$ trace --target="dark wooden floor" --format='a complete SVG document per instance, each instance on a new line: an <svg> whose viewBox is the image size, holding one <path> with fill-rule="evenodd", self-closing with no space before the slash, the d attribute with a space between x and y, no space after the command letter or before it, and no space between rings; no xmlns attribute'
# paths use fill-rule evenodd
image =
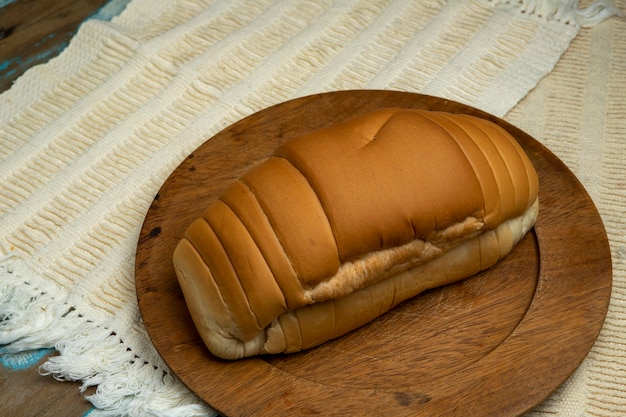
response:
<svg viewBox="0 0 626 417"><path fill-rule="evenodd" d="M76 382L60 382L49 376L41 376L38 371L39 365L44 362L45 357L55 353L48 353L37 361L24 368L8 366L6 364L0 365L0 415L8 417L47 416L53 417L69 416L83 416L93 408L80 392L80 384Z"/></svg>
<svg viewBox="0 0 626 417"><path fill-rule="evenodd" d="M47 61L60 53L74 35L81 22L92 15L105 4L107 0L0 0L0 92L9 88L14 80L30 67Z"/></svg>
<svg viewBox="0 0 626 417"><path fill-rule="evenodd" d="M43 63L56 56L64 49L75 34L81 22L93 15L108 1L99 0L0 0L0 93L10 88L13 82L29 68L38 64ZM64 417L83 416L92 409L91 404L85 400L79 390L80 384L76 382L57 382L52 376L39 376L38 367L48 356L56 352L48 350L42 357L35 355L35 360L26 365L22 362L12 367L6 355L0 363L0 417L24 417L35 416Z"/></svg>

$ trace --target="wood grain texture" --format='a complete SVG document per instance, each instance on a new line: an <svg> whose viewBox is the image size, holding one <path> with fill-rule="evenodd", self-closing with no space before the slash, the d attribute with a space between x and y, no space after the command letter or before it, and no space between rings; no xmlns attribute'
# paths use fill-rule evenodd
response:
<svg viewBox="0 0 626 417"><path fill-rule="evenodd" d="M519 415L538 404L566 380L588 353L602 325L610 298L612 275L609 246L601 219L585 190L567 167L537 141L504 121L467 106L429 96L391 91L344 91L304 97L274 106L248 117L222 131L191 154L165 182L149 210L139 238L136 261L137 295L145 325L158 351L177 376L199 396L226 415L407 415ZM540 215L536 226L504 261L472 278L422 294L354 332L311 350L289 355L252 358L231 362L216 359L206 350L192 324L171 264L171 252L186 228L234 179L269 156L278 145L293 137L358 114L384 107L420 108L471 114L493 120L511 133L527 151L540 176Z"/></svg>
<svg viewBox="0 0 626 417"><path fill-rule="evenodd" d="M56 56L67 46L83 21L105 4L108 0L87 0L77 1L59 0L53 1L31 0L17 0L0 9L0 92L9 88L16 79L32 66L43 63Z"/></svg>
<svg viewBox="0 0 626 417"><path fill-rule="evenodd" d="M0 366L0 415L4 417L41 416L57 417L82 416L94 407L83 396L95 393L95 388L90 388L83 394L80 390L80 383L61 383L50 376L41 376L38 371L38 367L50 356L57 355L52 353L42 357L35 365L22 369L8 369Z"/></svg>

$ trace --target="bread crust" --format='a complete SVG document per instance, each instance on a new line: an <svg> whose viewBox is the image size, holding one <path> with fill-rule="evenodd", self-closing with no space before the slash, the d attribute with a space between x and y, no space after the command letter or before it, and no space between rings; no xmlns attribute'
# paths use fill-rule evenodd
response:
<svg viewBox="0 0 626 417"><path fill-rule="evenodd" d="M173 253L174 267L191 316L206 345L215 355L229 360L258 354L301 351L340 336L376 318L400 302L428 289L474 275L503 258L535 223L538 209L538 176L520 145L501 126L473 116L418 110L384 109L310 133L283 144L272 156L235 181L188 229Z"/></svg>

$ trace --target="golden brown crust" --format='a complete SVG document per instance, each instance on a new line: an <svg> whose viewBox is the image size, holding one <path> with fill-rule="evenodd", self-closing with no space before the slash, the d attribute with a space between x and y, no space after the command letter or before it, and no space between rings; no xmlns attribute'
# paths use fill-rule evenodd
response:
<svg viewBox="0 0 626 417"><path fill-rule="evenodd" d="M325 278L334 274L339 266L337 248L329 222L317 196L307 180L293 165L283 158L271 157L247 173L241 179L250 189L258 201L266 215L303 285L314 285Z"/></svg>
<svg viewBox="0 0 626 417"><path fill-rule="evenodd" d="M334 233L341 261L343 262L370 252L400 245L416 238L423 238L434 230L440 230L481 211L483 207L480 186L466 157L450 136L444 134L440 127L419 113L396 110L388 112L388 119L376 118L375 123L367 123L358 118L341 125L317 131L289 142L277 150L276 154L289 160L308 180L323 206Z"/></svg>
<svg viewBox="0 0 626 417"><path fill-rule="evenodd" d="M218 356L232 359L260 353L290 352L310 347L355 328L392 307L402 294L410 294L474 274L505 255L535 221L538 177L523 149L505 130L488 121L470 116L415 110L385 109L313 132L284 144L268 159L234 182L216 202L189 229L174 254L175 269L195 324L208 347ZM479 260L467 256L443 276L431 271L467 242L483 242ZM512 219L525 224L512 233L503 230L503 225ZM421 273L407 276L405 270L429 270L432 280Z"/></svg>
<svg viewBox="0 0 626 417"><path fill-rule="evenodd" d="M286 299L287 309L292 309L305 304L309 302L303 296L303 288L290 260L274 231L270 222L259 202L249 188L242 181L235 181L219 198L232 209L236 215L246 227L251 237L257 245L274 276Z"/></svg>

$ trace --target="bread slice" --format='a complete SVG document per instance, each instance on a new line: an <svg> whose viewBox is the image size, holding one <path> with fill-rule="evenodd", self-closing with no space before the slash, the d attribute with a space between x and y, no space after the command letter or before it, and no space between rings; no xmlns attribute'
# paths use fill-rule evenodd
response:
<svg viewBox="0 0 626 417"><path fill-rule="evenodd" d="M199 334L213 355L226 359L235 359L253 355L300 351L338 337L378 317L401 302L425 290L463 279L489 267L507 254L535 223L538 211L538 177L526 153L507 132L492 122L472 116L419 110L383 109L319 130L285 143L273 155L237 180L191 224L173 254L174 267L188 307Z"/></svg>

